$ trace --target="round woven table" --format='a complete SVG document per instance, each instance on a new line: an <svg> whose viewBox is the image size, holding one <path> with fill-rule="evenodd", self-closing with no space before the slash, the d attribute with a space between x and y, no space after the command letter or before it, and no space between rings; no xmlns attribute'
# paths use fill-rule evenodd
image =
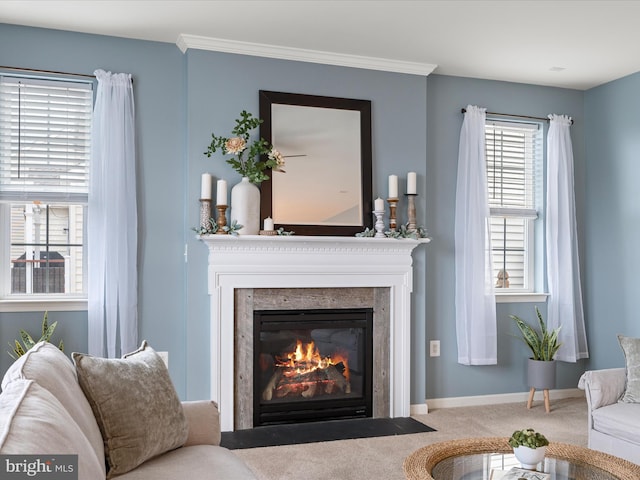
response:
<svg viewBox="0 0 640 480"><path fill-rule="evenodd" d="M435 465L444 460L451 457L488 453L511 453L513 449L508 445L508 438L498 437L483 437L454 440L432 444L419 449L406 458L403 465L404 474L408 480L434 480L431 474ZM568 461L572 463L595 467L611 474L620 480L640 480L640 466L620 458L601 452L573 445L555 442L551 442L546 451L547 456Z"/></svg>

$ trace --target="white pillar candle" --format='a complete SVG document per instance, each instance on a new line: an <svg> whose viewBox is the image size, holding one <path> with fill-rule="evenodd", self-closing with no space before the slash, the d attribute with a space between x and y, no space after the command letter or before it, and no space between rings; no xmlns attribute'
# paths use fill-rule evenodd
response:
<svg viewBox="0 0 640 480"><path fill-rule="evenodd" d="M388 182L388 198L398 198L398 179L397 175L389 175Z"/></svg>
<svg viewBox="0 0 640 480"><path fill-rule="evenodd" d="M384 211L384 203L383 199L380 198L376 198L374 202L374 210L377 211Z"/></svg>
<svg viewBox="0 0 640 480"><path fill-rule="evenodd" d="M270 231L274 230L274 222L272 218L270 217L268 217L264 219L264 228L262 228L266 231Z"/></svg>
<svg viewBox="0 0 640 480"><path fill-rule="evenodd" d="M217 181L216 200L216 205L228 205L227 200L227 182L221 179Z"/></svg>
<svg viewBox="0 0 640 480"><path fill-rule="evenodd" d="M200 199L211 199L212 178L209 173L203 173L201 179L201 192Z"/></svg>
<svg viewBox="0 0 640 480"><path fill-rule="evenodd" d="M407 175L407 194L416 194L417 192L417 177L416 172L409 172Z"/></svg>

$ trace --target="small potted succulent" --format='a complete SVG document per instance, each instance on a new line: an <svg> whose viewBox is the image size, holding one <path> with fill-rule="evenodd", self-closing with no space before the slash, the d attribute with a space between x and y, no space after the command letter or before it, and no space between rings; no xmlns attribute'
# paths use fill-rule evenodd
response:
<svg viewBox="0 0 640 480"><path fill-rule="evenodd" d="M546 446L550 444L545 436L531 428L514 431L508 441L509 445L513 447L515 456L525 469L535 470L538 463L542 462L545 456Z"/></svg>

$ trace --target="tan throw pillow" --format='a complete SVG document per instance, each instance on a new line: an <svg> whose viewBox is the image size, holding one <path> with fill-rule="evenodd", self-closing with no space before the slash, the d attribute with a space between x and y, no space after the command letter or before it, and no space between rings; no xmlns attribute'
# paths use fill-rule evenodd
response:
<svg viewBox="0 0 640 480"><path fill-rule="evenodd" d="M188 425L180 402L166 367L160 356L144 340L139 350L126 355L121 359L105 359L77 353L72 354L76 367L79 383L92 408L103 437L108 468L107 479L129 471L151 458L184 445L188 434Z"/></svg>
<svg viewBox="0 0 640 480"><path fill-rule="evenodd" d="M618 339L625 356L626 368L626 383L624 393L619 401L626 403L640 403L640 338L634 338L618 335Z"/></svg>

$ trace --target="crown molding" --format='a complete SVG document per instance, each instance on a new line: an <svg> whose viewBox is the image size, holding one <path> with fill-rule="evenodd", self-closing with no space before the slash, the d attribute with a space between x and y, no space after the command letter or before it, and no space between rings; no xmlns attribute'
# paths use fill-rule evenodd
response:
<svg viewBox="0 0 640 480"><path fill-rule="evenodd" d="M394 60L383 58L362 56L312 50L255 43L222 39L186 34L180 34L176 43L179 49L184 53L189 49L196 49L255 56L314 63L359 68L382 71L428 76L438 66L434 64Z"/></svg>

